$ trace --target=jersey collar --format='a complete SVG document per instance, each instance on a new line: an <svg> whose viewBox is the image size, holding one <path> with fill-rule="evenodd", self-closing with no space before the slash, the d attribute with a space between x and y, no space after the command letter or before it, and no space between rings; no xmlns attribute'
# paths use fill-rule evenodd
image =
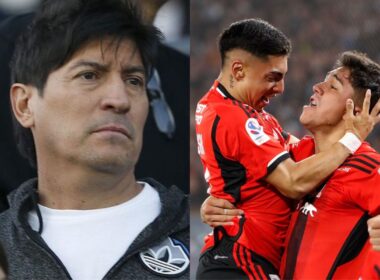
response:
<svg viewBox="0 0 380 280"><path fill-rule="evenodd" d="M216 80L214 84L214 87L217 92L225 98L230 98L228 99L236 100L228 91L220 82Z"/></svg>

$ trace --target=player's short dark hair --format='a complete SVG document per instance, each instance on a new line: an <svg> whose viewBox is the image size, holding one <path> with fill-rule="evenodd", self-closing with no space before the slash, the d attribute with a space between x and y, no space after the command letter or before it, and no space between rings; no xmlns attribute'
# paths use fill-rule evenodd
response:
<svg viewBox="0 0 380 280"><path fill-rule="evenodd" d="M247 19L235 22L234 22L219 35L219 51L221 56L222 64L223 66L227 52L233 49L241 49L261 58L265 58L270 55L280 56L285 55L289 55L291 51L291 43L285 34L264 20L258 19Z"/></svg>
<svg viewBox="0 0 380 280"><path fill-rule="evenodd" d="M363 102L365 95L366 90L370 88L372 95L371 94L370 111L379 99L380 97L380 65L372 60L364 53L356 51L347 51L342 53L335 64L335 68L342 67L348 68L350 71L350 82L354 90L354 101L356 105L361 106Z"/></svg>
<svg viewBox="0 0 380 280"><path fill-rule="evenodd" d="M123 40L128 39L134 42L140 54L147 76L150 76L161 34L154 26L143 23L139 10L131 0L44 0L33 21L17 41L11 65L11 83L21 83L34 86L38 89L41 96L49 74L61 67L72 58L75 53L90 42L97 41L111 40L112 45L117 49ZM28 159L32 166L36 167L36 156L33 137L30 129L23 128L18 122L14 120L16 141L20 153Z"/></svg>

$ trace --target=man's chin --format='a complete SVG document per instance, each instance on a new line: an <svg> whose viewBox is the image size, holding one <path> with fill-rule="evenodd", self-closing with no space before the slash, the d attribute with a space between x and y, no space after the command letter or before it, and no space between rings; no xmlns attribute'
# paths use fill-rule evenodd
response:
<svg viewBox="0 0 380 280"><path fill-rule="evenodd" d="M130 169L135 167L136 161L133 160L131 155L121 154L111 154L109 153L105 155L97 154L99 155L93 155L91 158L87 159L87 163L90 168L99 172L107 173L112 174L116 174Z"/></svg>

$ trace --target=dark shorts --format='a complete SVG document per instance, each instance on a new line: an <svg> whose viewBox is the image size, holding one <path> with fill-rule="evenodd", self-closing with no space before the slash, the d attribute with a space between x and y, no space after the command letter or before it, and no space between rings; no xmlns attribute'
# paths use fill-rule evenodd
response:
<svg viewBox="0 0 380 280"><path fill-rule="evenodd" d="M262 279L279 280L278 272L272 264L264 258L236 242L236 238L232 238L225 235L219 240L215 240L215 246L203 253L200 258L197 273L196 279L203 279L207 280L216 279L238 279L240 280L247 279L251 280L256 279ZM214 232L214 237L218 236L218 232Z"/></svg>

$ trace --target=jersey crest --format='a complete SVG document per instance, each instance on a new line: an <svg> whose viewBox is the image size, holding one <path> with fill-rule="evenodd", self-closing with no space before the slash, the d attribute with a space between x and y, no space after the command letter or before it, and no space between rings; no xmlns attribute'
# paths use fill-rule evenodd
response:
<svg viewBox="0 0 380 280"><path fill-rule="evenodd" d="M308 215L310 214L311 217L314 217L314 213L317 212L317 208L311 203L307 202L300 208L300 210L303 214Z"/></svg>
<svg viewBox="0 0 380 280"><path fill-rule="evenodd" d="M173 238L169 237L161 243L142 252L140 252L139 256L142 262L146 268L155 274L162 276L171 277L177 277L182 274L188 269L190 264L189 255L189 251L187 247L181 242Z"/></svg>
<svg viewBox="0 0 380 280"><path fill-rule="evenodd" d="M245 128L248 134L254 143L259 146L270 140L270 137L266 134L265 133L262 126L261 126L255 118L250 118L246 121Z"/></svg>

